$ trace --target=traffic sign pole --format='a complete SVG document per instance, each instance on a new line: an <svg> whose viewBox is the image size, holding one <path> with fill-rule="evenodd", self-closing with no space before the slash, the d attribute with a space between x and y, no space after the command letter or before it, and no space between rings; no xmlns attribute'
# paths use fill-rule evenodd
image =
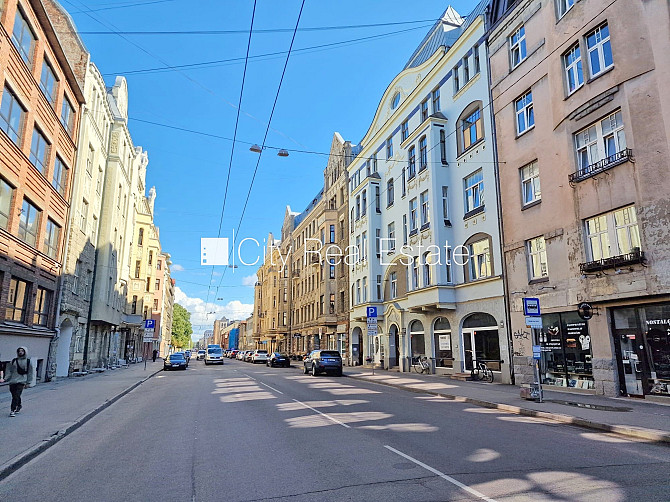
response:
<svg viewBox="0 0 670 502"><path fill-rule="evenodd" d="M367 336L368 346L370 346L370 337L376 336L378 332L377 329L377 307L366 307L367 332ZM371 354L372 370L372 374L374 377L375 373L374 354Z"/></svg>

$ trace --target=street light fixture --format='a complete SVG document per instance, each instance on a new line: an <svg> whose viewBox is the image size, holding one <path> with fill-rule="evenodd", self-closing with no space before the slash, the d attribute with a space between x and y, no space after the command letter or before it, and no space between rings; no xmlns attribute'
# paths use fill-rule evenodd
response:
<svg viewBox="0 0 670 502"><path fill-rule="evenodd" d="M281 157L287 157L289 156L289 152L285 149L280 149L277 155Z"/></svg>
<svg viewBox="0 0 670 502"><path fill-rule="evenodd" d="M262 147L257 144L253 144L250 148L250 151L256 153L261 153L265 147ZM289 155L289 151L285 149L279 149L277 155L281 157L288 157Z"/></svg>
<svg viewBox="0 0 670 502"><path fill-rule="evenodd" d="M262 152L262 148L257 144L253 144L250 148L250 152L251 151L255 153L260 153Z"/></svg>

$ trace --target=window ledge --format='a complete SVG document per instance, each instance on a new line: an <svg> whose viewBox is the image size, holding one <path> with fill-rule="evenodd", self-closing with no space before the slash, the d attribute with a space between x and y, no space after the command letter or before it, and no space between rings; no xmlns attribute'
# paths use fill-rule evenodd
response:
<svg viewBox="0 0 670 502"><path fill-rule="evenodd" d="M482 137L472 144L457 157L456 161L459 162L465 155L469 153L478 146L485 141L485 137Z"/></svg>
<svg viewBox="0 0 670 502"><path fill-rule="evenodd" d="M527 283L530 285L531 285L549 282L549 277L547 276L544 277L532 279Z"/></svg>
<svg viewBox="0 0 670 502"><path fill-rule="evenodd" d="M416 235L418 233L418 229L416 228L415 228L411 230L410 231L409 235L412 236Z"/></svg>
<svg viewBox="0 0 670 502"><path fill-rule="evenodd" d="M424 224L420 227L420 229L422 232L429 229L430 227L430 222L428 222Z"/></svg>
<svg viewBox="0 0 670 502"><path fill-rule="evenodd" d="M602 71L596 75L586 80L585 84L589 84L593 82L595 80L610 72L614 70L615 66L616 65L613 65L608 68Z"/></svg>
<svg viewBox="0 0 670 502"><path fill-rule="evenodd" d="M485 212L485 206L483 205L479 207L468 212L464 215L463 220L466 220L475 216L481 213Z"/></svg>
<svg viewBox="0 0 670 502"><path fill-rule="evenodd" d="M391 206L392 208L394 204L393 202L389 204L387 204L387 209L391 208Z"/></svg>
<svg viewBox="0 0 670 502"><path fill-rule="evenodd" d="M515 138L515 139L519 139L521 137L525 135L531 131L534 130L535 126L535 124L533 124L533 125L527 128L522 132L517 134Z"/></svg>
<svg viewBox="0 0 670 502"><path fill-rule="evenodd" d="M521 206L521 211L523 211L538 205L542 202L542 199L541 198Z"/></svg>

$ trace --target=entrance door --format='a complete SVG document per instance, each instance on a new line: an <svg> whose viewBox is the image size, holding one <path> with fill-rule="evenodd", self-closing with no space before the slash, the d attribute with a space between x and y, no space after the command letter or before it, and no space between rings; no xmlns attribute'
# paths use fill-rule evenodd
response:
<svg viewBox="0 0 670 502"><path fill-rule="evenodd" d="M485 362L489 368L495 371L500 371L500 354L498 336L498 330L495 328L478 328L474 329L463 329L463 335L464 361L466 370L471 370L476 366L478 362Z"/></svg>
<svg viewBox="0 0 670 502"><path fill-rule="evenodd" d="M621 332L624 330L618 330L617 336L619 345L623 385L625 385L625 393L632 396L643 396L647 387L647 377L645 369L646 365L645 354L641 333L637 333L633 330L629 333Z"/></svg>

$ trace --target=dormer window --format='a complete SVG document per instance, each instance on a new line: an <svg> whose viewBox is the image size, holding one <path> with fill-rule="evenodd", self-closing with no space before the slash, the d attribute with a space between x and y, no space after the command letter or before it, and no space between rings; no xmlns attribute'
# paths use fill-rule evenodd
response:
<svg viewBox="0 0 670 502"><path fill-rule="evenodd" d="M392 109L396 109L399 104L400 100L400 93L398 92L396 92L392 99L391 106Z"/></svg>

